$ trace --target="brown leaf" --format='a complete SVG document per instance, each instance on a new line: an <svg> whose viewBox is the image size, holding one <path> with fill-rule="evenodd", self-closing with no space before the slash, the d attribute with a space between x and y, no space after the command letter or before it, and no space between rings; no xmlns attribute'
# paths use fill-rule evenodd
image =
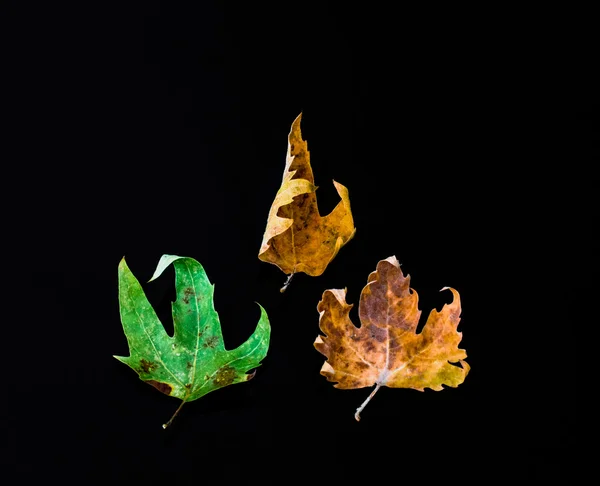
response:
<svg viewBox="0 0 600 486"><path fill-rule="evenodd" d="M416 330L421 312L418 308L418 297L416 292L410 288L410 276L404 276L396 257L392 256L378 263L376 271L369 275L367 284L362 290L359 306L360 327L356 328L349 318L350 309L354 306L345 302L346 290L336 289L326 290L317 308L320 314L319 326L324 335L319 335L314 344L315 348L327 358L320 372L328 381L335 382L335 388L352 389L376 385L375 389L355 414L356 420L360 420L360 412L381 386L396 388L410 388L421 391L428 387L439 392L444 386L456 387L463 382L471 367L463 360L467 357L465 350L458 348L463 333L457 332L461 309L459 292L446 286L453 293L453 301L443 306L442 311L432 310L421 332L417 334Z"/></svg>
<svg viewBox="0 0 600 486"><path fill-rule="evenodd" d="M281 186L271 207L258 256L260 260L274 264L289 276L283 292L294 273L303 272L311 276L318 276L322 274L331 260L336 256L340 248L354 236L355 231L347 187L333 180L333 182L341 200L329 215L322 217L319 213L315 191L314 180L307 143L302 139L300 126L302 113L293 122L288 138L288 147L285 170Z"/></svg>

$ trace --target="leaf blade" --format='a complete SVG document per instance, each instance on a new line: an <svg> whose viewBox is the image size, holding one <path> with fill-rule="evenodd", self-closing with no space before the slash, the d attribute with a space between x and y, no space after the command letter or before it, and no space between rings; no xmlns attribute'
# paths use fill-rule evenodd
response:
<svg viewBox="0 0 600 486"><path fill-rule="evenodd" d="M343 246L354 237L356 231L353 220L347 188L334 180L333 184L341 200L329 215L321 216L317 205L316 190L307 144L302 138L300 127L302 112L293 122L288 138L288 149L283 179L269 213L266 226L258 256L260 260L276 265L288 276L301 271L311 276L321 275Z"/></svg>
<svg viewBox="0 0 600 486"><path fill-rule="evenodd" d="M441 311L432 310L421 332L417 334L416 330L420 315L417 293L410 287L410 276L404 276L396 258L393 256L379 262L375 271L370 274L360 297L359 309L360 327L356 327L349 318L350 305L345 302L346 289L327 289L318 305L320 333L315 340L314 346L326 359L320 372L327 380L335 383L334 387L342 389L354 389L369 386L397 388L410 388L423 392L426 387L438 392L446 386L456 387L463 383L470 369L465 360L467 352L458 347L463 335L457 331L461 310L460 296L457 290L446 286L443 290L451 290L454 301L443 306ZM369 399L357 411L356 420Z"/></svg>
<svg viewBox="0 0 600 486"><path fill-rule="evenodd" d="M261 314L255 330L243 344L231 351L225 349L219 317L214 307L214 285L210 282L202 265L192 258L173 255L162 255L151 280L158 278L169 265L173 264L175 272L176 299L172 304L174 331L173 337L168 336L151 305L148 301L139 282L131 272L123 259L119 265L119 301L123 328L127 338L130 351L130 357L115 356L118 360L131 367L141 379L168 395L180 398L183 402L196 400L210 392L229 385L247 381L253 376L245 373L259 366L267 354L270 340L270 325L266 311L259 303Z"/></svg>

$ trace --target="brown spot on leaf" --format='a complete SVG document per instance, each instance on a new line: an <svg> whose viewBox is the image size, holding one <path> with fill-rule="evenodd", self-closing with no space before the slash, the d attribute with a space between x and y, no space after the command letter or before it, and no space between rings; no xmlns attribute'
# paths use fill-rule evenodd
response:
<svg viewBox="0 0 600 486"><path fill-rule="evenodd" d="M213 348L216 346L219 340L216 336L212 336L209 338L203 343L203 347L206 348L208 347Z"/></svg>
<svg viewBox="0 0 600 486"><path fill-rule="evenodd" d="M193 364L192 363L188 361L186 365L187 369L191 369L193 366Z"/></svg>
<svg viewBox="0 0 600 486"><path fill-rule="evenodd" d="M153 363L144 359L140 359L140 365L141 369L144 373L148 373L154 370L157 366Z"/></svg>
<svg viewBox="0 0 600 486"><path fill-rule="evenodd" d="M368 340L366 341L365 342L365 347L368 352L372 352L375 351L376 348L372 341Z"/></svg>
<svg viewBox="0 0 600 486"><path fill-rule="evenodd" d="M218 370L214 378L214 383L219 386L223 386L230 385L235 380L236 372L234 368L226 366Z"/></svg>
<svg viewBox="0 0 600 486"><path fill-rule="evenodd" d="M369 331L371 338L372 338L379 342L384 342L388 337L388 333L386 330L379 327L371 324L369 327Z"/></svg>
<svg viewBox="0 0 600 486"><path fill-rule="evenodd" d="M194 293L193 289L189 287L188 287L184 289L184 296L182 300L185 302L183 303L189 304L190 296L192 296Z"/></svg>
<svg viewBox="0 0 600 486"><path fill-rule="evenodd" d="M335 326L329 326L331 327L327 329L327 333L329 337L330 336L340 339L342 338L344 334L342 330Z"/></svg>
<svg viewBox="0 0 600 486"><path fill-rule="evenodd" d="M170 395L173 389L171 385L153 380L147 380L146 382L154 387L163 393L167 395Z"/></svg>

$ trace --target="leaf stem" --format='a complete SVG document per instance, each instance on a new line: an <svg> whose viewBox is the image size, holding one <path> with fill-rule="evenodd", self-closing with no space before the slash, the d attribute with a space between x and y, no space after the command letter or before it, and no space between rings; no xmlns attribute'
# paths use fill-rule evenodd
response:
<svg viewBox="0 0 600 486"><path fill-rule="evenodd" d="M174 419L178 414L181 409L186 402L184 401L186 400L182 400L181 404L179 406L172 416L169 420L169 421L162 425L163 429L165 429L172 423Z"/></svg>
<svg viewBox="0 0 600 486"><path fill-rule="evenodd" d="M381 384L377 383L375 387L368 397L367 398L356 411L355 416L356 421L360 421L360 413L374 396L381 386Z"/></svg>
<svg viewBox="0 0 600 486"><path fill-rule="evenodd" d="M285 292L286 288L288 287L291 282L292 279L295 274L293 271L288 277L284 284L284 285L280 290L281 293Z"/></svg>

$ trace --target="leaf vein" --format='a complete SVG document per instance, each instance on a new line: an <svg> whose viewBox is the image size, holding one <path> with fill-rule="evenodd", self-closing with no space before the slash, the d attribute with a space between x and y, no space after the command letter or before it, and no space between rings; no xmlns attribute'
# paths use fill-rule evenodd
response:
<svg viewBox="0 0 600 486"><path fill-rule="evenodd" d="M199 347L200 331L200 321L198 303L197 299L195 282L192 274L190 269L187 264L185 267L189 275L193 289L193 293L196 310L196 320L197 324L196 335L196 344L194 354L194 360L191 372L191 377L190 382L193 386L197 367L197 359ZM186 396L187 396L191 393L189 389Z"/></svg>
<svg viewBox="0 0 600 486"><path fill-rule="evenodd" d="M403 369L409 364L416 358L425 351L431 346L431 343L430 343L424 347L416 353L408 360L400 366L396 368L393 370L389 370L388 378L392 375ZM420 358L423 359L427 359L425 358Z"/></svg>
<svg viewBox="0 0 600 486"><path fill-rule="evenodd" d="M362 361L366 364L376 369L377 369L375 365L371 362L367 361L358 351L357 349L350 345L347 346L351 349L352 349L359 358Z"/></svg>

